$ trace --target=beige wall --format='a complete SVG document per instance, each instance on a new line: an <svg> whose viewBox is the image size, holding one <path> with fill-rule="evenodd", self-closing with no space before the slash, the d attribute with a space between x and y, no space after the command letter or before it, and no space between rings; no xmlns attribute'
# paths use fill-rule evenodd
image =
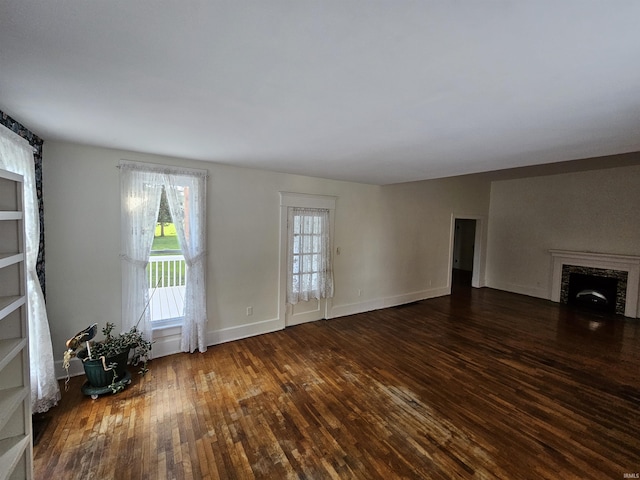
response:
<svg viewBox="0 0 640 480"><path fill-rule="evenodd" d="M113 321L119 328L121 307L119 171L116 167L121 159L209 169L207 226L209 255L207 273L208 343L212 344L283 328L284 320L278 306L279 268L279 191L338 196L335 218L335 245L342 253L334 257L335 291L329 317L335 317L448 293L451 249L452 215L459 214L486 217L489 207L489 182L476 176L402 184L383 187L275 173L50 141L44 145L43 174L45 210L47 304L56 359L61 359L65 340L91 323ZM155 355L178 351L177 331L173 329L155 334ZM246 316L247 306L253 306L253 316Z"/></svg>
<svg viewBox="0 0 640 480"><path fill-rule="evenodd" d="M551 259L548 249L555 249L631 255L640 255L640 166L631 166L493 182L491 188L487 272L487 284L495 288L550 299Z"/></svg>

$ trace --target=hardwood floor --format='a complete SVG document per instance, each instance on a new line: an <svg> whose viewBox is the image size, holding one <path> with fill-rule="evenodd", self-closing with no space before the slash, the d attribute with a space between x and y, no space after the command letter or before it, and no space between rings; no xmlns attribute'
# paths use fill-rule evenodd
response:
<svg viewBox="0 0 640 480"><path fill-rule="evenodd" d="M124 392L93 401L80 393L83 377L74 377L59 406L50 412L51 421L34 450L35 478L176 479L392 478L623 479L625 473L640 473L640 320L576 313L550 302L493 290L459 288L454 295L385 310L297 326L279 332L211 347L206 354L181 354L154 360L146 378L137 377Z"/></svg>

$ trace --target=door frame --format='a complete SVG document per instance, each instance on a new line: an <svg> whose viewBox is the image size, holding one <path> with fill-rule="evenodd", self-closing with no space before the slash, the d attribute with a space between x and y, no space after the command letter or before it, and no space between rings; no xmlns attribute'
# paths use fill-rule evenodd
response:
<svg viewBox="0 0 640 480"><path fill-rule="evenodd" d="M279 261L280 265L279 274L279 303L278 314L283 328L288 327L286 295L287 290L288 260L287 246L288 240L288 208L292 207L313 208L329 210L329 226L330 248L333 254L334 236L334 214L336 205L337 197L332 196L280 191L280 235L279 240L280 248ZM324 307L323 318L328 318L328 314L331 308L331 298L327 298Z"/></svg>
<svg viewBox="0 0 640 480"><path fill-rule="evenodd" d="M474 252L472 278L472 287L477 288L481 288L486 286L486 276L485 272L486 264L486 229L487 217L482 215L472 215L452 213L451 217L450 234L450 242L448 266L448 279L447 283L449 292L451 294L452 282L453 258L454 254L455 224L457 219L465 220L475 220L476 222L474 245Z"/></svg>

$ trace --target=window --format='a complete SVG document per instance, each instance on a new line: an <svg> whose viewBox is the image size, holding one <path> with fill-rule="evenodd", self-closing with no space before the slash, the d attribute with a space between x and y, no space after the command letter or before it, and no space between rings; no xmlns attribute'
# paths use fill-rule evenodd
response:
<svg viewBox="0 0 640 480"><path fill-rule="evenodd" d="M186 288L187 268L169 206L166 193L166 189L163 185L161 194L159 210L147 272L149 283L149 311L153 328L158 328L181 325L183 320L184 312L184 303ZM180 196L184 197L184 189L179 189Z"/></svg>
<svg viewBox="0 0 640 480"><path fill-rule="evenodd" d="M150 282L147 268L154 237L162 193L164 189L185 264L184 319L182 323L181 350L193 352L196 348L202 352L206 351L206 289L205 284L206 244L205 240L206 171L186 169L134 162L120 162L122 217L122 321L124 331L136 326L151 340L151 317L148 307Z"/></svg>
<svg viewBox="0 0 640 480"><path fill-rule="evenodd" d="M331 297L333 293L333 282L331 264L331 253L329 227L329 209L318 209L289 207L289 272L287 304L295 304L299 301L307 301L313 298L317 299Z"/></svg>

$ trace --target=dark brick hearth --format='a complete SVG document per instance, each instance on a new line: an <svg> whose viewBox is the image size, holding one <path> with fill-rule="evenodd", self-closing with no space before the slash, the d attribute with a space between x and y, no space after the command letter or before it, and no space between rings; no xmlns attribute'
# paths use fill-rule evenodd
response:
<svg viewBox="0 0 640 480"><path fill-rule="evenodd" d="M617 279L617 283L616 300L615 313L624 315L625 309L628 272L615 270L569 265L564 264L562 268L561 290L560 295L560 303L568 304L570 274L575 273Z"/></svg>

